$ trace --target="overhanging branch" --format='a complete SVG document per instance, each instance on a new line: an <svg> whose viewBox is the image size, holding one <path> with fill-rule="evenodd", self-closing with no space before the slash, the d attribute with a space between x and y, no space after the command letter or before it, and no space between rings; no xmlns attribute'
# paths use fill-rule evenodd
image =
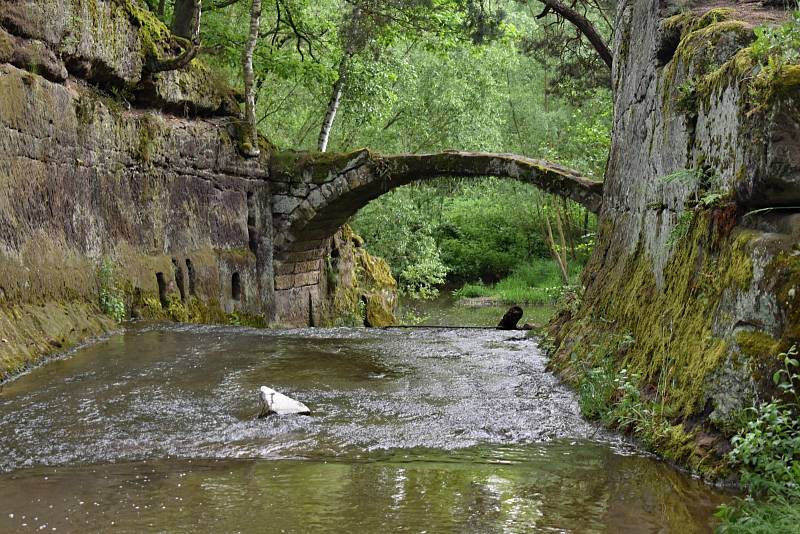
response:
<svg viewBox="0 0 800 534"><path fill-rule="evenodd" d="M543 10L536 18L541 18L549 14L551 11L569 22L573 25L587 38L594 49L609 69L612 67L613 57L611 51L603 38L591 22L583 15L574 9L556 0L538 0L545 6Z"/></svg>

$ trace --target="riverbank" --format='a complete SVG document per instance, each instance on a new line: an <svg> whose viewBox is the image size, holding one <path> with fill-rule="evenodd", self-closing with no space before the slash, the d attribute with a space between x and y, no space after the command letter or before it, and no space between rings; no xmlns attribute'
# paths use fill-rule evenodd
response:
<svg viewBox="0 0 800 534"><path fill-rule="evenodd" d="M457 298L450 292L442 291L437 298L429 300L419 300L400 298L398 314L399 324L431 326L466 326L495 327L506 312L509 306L492 300L484 305L474 306ZM556 309L555 305L527 305L523 307L524 314L518 326L527 323L538 326L546 324L554 316Z"/></svg>

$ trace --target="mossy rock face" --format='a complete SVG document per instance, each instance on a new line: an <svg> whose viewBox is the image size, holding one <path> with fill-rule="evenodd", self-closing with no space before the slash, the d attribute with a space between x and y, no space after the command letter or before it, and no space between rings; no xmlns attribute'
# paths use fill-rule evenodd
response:
<svg viewBox="0 0 800 534"><path fill-rule="evenodd" d="M665 269L665 281L659 286L654 275L652 260L640 252L631 257L617 260L613 269L604 268L594 261L585 275L594 281L587 289L582 306L568 318L552 324L550 331L556 347L550 365L577 385L586 370L611 363L617 371L624 369L639 376L646 391L657 392L655 400L664 404L679 421L693 421L690 426L668 439L664 436L639 436L659 454L707 473L717 472L723 464L721 449L705 458L696 457L690 434L697 430L713 434L727 425L729 419L752 403L758 390L763 391L762 376L752 374L756 368L773 369L779 342L764 333L739 330L738 324L752 313L744 309L751 297L757 298L763 279L763 265L759 264L759 277L755 278L753 257L763 254L756 232L736 230L721 243L715 241L709 213L698 213L688 234L681 239Z"/></svg>
<svg viewBox="0 0 800 534"><path fill-rule="evenodd" d="M2 220L0 235L0 318L0 350L0 376L12 375L77 342L114 328L114 323L101 313L97 267L107 261L114 266L114 305L124 304L125 317L264 326L271 315L269 288L261 292L263 273L271 273L271 205L264 161L243 161L225 132L228 121L218 119L194 120L125 108L120 101L85 84L60 85L5 63L0 71L0 189ZM262 215L249 224L250 210ZM238 298L233 297L234 278L238 281ZM161 302L159 285L164 285L165 305ZM257 243L251 243L252 234L259 236ZM258 256L250 249L258 245Z"/></svg>
<svg viewBox="0 0 800 534"><path fill-rule="evenodd" d="M688 135L687 154L692 160L686 166L701 166L700 162L717 174L724 186L734 192L738 203L751 208L800 203L800 142L797 137L800 133L800 66L777 57L763 58L764 52L756 52L754 26L751 22L739 19L735 9L713 9L704 14L689 12L667 19L663 25L664 40L677 39L676 49L660 77L662 92L662 120L666 126L683 117ZM738 168L727 164L733 160L738 163Z"/></svg>
<svg viewBox="0 0 800 534"><path fill-rule="evenodd" d="M151 72L154 64L161 60L177 57L184 52L180 43L187 44L175 37L164 23L136 0L31 0L15 4L2 3L0 14L0 47L0 62L12 61L16 66L44 76L51 81L63 82L69 73L99 86L106 90L139 102L140 106L150 106L180 114L238 116L240 96L213 70L196 59L183 69L155 73Z"/></svg>
<svg viewBox="0 0 800 534"><path fill-rule="evenodd" d="M371 255L363 248L363 240L355 234L349 225L345 225L333 238L333 245L324 264L325 274L321 279L324 292L324 310L322 323L326 325L383 327L396 324L395 312L397 305L397 284L386 261Z"/></svg>
<svg viewBox="0 0 800 534"><path fill-rule="evenodd" d="M13 56L14 48L14 37L0 27L0 63L9 62Z"/></svg>
<svg viewBox="0 0 800 534"><path fill-rule="evenodd" d="M55 354L69 350L89 338L113 331L116 327L112 320L102 315L96 305L84 302L77 301L64 303L48 302L41 305L26 304L4 305L0 308L0 382L43 362L42 355Z"/></svg>
<svg viewBox="0 0 800 534"><path fill-rule="evenodd" d="M396 318L394 314L394 304L392 300L384 295L372 293L367 297L366 306L365 326L372 327L384 327L396 324Z"/></svg>
<svg viewBox="0 0 800 534"><path fill-rule="evenodd" d="M181 114L212 116L214 115L235 116L239 113L238 95L221 76L198 60L193 60L186 68L158 73L146 78L135 89L136 100L144 104Z"/></svg>
<svg viewBox="0 0 800 534"><path fill-rule="evenodd" d="M584 273L585 292L559 314L549 328L553 368L574 385L580 385L590 371L605 366L641 376L641 397L666 409L671 429L637 435L652 450L685 466L712 475L723 474L726 440L740 428L742 411L760 399L768 399L775 393L770 378L778 365L777 354L800 339L800 280L798 276L800 221L787 210L773 208L800 204L800 98L794 64L771 70L752 55L753 23L740 17L735 8L685 13L663 20L650 4L633 2L621 7L615 65L615 127L594 254ZM667 178L682 171L693 178L681 181ZM754 210L769 207L765 214Z"/></svg>

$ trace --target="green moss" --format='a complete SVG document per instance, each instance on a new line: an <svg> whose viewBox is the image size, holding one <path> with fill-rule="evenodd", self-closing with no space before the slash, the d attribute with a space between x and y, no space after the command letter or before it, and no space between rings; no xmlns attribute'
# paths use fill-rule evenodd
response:
<svg viewBox="0 0 800 534"><path fill-rule="evenodd" d="M205 302L195 297L191 297L186 305L187 311L189 317L187 322L205 324L229 324L229 318L222 310L219 302L212 300Z"/></svg>
<svg viewBox="0 0 800 534"><path fill-rule="evenodd" d="M215 249L216 254L221 258L231 263L245 266L254 264L256 260L255 254L248 248L232 248L228 249Z"/></svg>
<svg viewBox="0 0 800 534"><path fill-rule="evenodd" d="M189 322L189 313L178 294L171 294L167 296L167 304L166 314L173 320L177 322Z"/></svg>
<svg viewBox="0 0 800 534"><path fill-rule="evenodd" d="M713 24L729 19L734 12L733 8L714 8L700 15L692 11L686 11L670 17L663 22L663 28L670 30L677 30L683 33L697 30L707 26Z"/></svg>
<svg viewBox="0 0 800 534"><path fill-rule="evenodd" d="M135 0L113 0L127 15L130 21L138 27L140 40L142 46L143 62L148 63L154 60L159 60L169 54L174 37L168 27L149 10L138 5Z"/></svg>
<svg viewBox="0 0 800 534"><path fill-rule="evenodd" d="M665 28L680 32L680 44L665 74L663 112L669 112L674 82L679 68L688 69L690 64L695 78L692 82L697 103L708 109L714 95L730 85L742 84L745 97L741 103L743 111L749 115L767 110L776 100L787 97L796 98L800 87L800 65L787 63L779 58L759 57L754 45L748 46L755 38L751 25L744 21L732 20L730 10L712 10L701 17L691 13L677 15L665 21ZM716 65L712 60L723 36L734 34L734 44L741 48L722 65Z"/></svg>
<svg viewBox="0 0 800 534"><path fill-rule="evenodd" d="M95 100L85 95L74 100L75 115L79 125L84 127L93 124L96 112L95 107Z"/></svg>
<svg viewBox="0 0 800 534"><path fill-rule="evenodd" d="M41 305L21 304L0 307L0 337L5 341L0 343L0 382L28 369L40 363L53 353L66 351L92 336L96 336L113 330L115 326L112 320L104 316L96 305L81 301L61 302L50 301Z"/></svg>
<svg viewBox="0 0 800 534"><path fill-rule="evenodd" d="M275 146L265 137L261 135L254 141L252 131L247 122L243 120L237 120L232 123L234 131L236 145L241 153L245 155L251 155L256 142L262 154L266 154L270 156L270 165L278 163L284 159L291 160L292 156L297 153L292 151L278 152ZM224 89L219 89L223 95L227 95L230 99L235 100L234 91L226 86ZM279 166L279 171L291 172L291 165L287 165L285 170ZM218 84L222 84L221 80Z"/></svg>
<svg viewBox="0 0 800 534"><path fill-rule="evenodd" d="M664 74L662 111L666 116L670 111L672 101L676 92L679 100L679 111L686 113L697 113L697 105L703 98L707 105L710 91L715 88L724 80L728 79L727 70L720 71L721 67L716 62L716 51L723 39L732 39L736 43L732 46L743 46L754 39L754 34L751 25L747 22L730 19L733 10L725 8L711 10L700 16L692 12L683 13L667 19L664 23L664 30L679 33L677 49ZM674 86L680 68L689 72L690 65L693 78L690 82L691 86L692 106L687 108L686 92L676 91ZM725 72L727 76L721 77L721 72ZM706 79L707 74L712 77Z"/></svg>
<svg viewBox="0 0 800 534"><path fill-rule="evenodd" d="M156 318L163 318L163 309L161 305L160 300L156 297L150 296L146 296L142 298L143 313L145 317L153 319Z"/></svg>
<svg viewBox="0 0 800 534"><path fill-rule="evenodd" d="M14 42L13 37L6 32L0 27L0 62L8 62L12 58L14 51Z"/></svg>
<svg viewBox="0 0 800 534"><path fill-rule="evenodd" d="M794 343L800 344L800 256L796 251L792 253L784 252L776 256L766 269L766 277L773 282L778 302L784 309L785 325L779 351L785 351Z"/></svg>
<svg viewBox="0 0 800 534"><path fill-rule="evenodd" d="M265 317L261 315L252 315L242 312L237 311L226 315L227 324L238 326L244 326L254 328L263 328L267 327L267 323Z"/></svg>
<svg viewBox="0 0 800 534"><path fill-rule="evenodd" d="M339 252L339 256L335 263L326 261L326 279L330 302L329 309L323 313L323 324L338 326L354 325L387 326L397 322L394 314L397 297L397 284L387 263L383 259L372 256L362 247L364 241L351 230L347 224L334 238L335 245Z"/></svg>
<svg viewBox="0 0 800 534"><path fill-rule="evenodd" d="M671 257L663 270L663 283L658 285L653 270L653 260L640 249L629 257L618 259L614 265L590 263L585 275L593 284L579 310L569 312L551 325L550 331L556 347L549 364L574 384L579 383L587 369L595 368L609 358L616 371L624 368L640 377L642 389L674 417L673 425L703 412L715 372L721 368L730 354L728 342L715 335L714 324L723 295L732 290L746 290L752 282L753 270L750 258L751 234L743 231L723 238L723 243L714 243L713 217L710 210L698 212L685 236L676 243ZM691 450L690 436L674 427L665 437L658 428L638 430L644 441L658 453L685 464L701 465L704 470L719 467L710 458L702 461ZM598 243L613 243L602 237L613 228L608 220L600 222ZM599 251L594 258L608 258L615 253ZM602 276L595 275L601 268Z"/></svg>
<svg viewBox="0 0 800 534"><path fill-rule="evenodd" d="M747 356L754 360L763 360L768 358L772 359L778 353L779 341L764 332L754 331L743 331L736 334L736 342L742 352Z"/></svg>
<svg viewBox="0 0 800 534"><path fill-rule="evenodd" d="M280 177L294 181L302 181L306 171L310 173L312 182L317 184L325 182L335 174L344 169L347 164L360 157L372 160L373 162L378 160L368 149L358 149L347 153L339 153L296 151L281 151L273 154L270 161L273 176Z"/></svg>
<svg viewBox="0 0 800 534"><path fill-rule="evenodd" d="M141 116L138 122L138 139L133 152L134 156L142 163L149 163L152 159L158 148L160 143L160 132L158 123L156 118L148 114Z"/></svg>

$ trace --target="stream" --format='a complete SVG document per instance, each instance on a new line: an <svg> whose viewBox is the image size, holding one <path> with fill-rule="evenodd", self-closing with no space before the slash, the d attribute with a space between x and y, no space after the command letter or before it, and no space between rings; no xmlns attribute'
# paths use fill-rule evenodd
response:
<svg viewBox="0 0 800 534"><path fill-rule="evenodd" d="M216 326L142 325L36 369L0 389L0 532L459 532L470 533L509 532L708 532L713 528L712 511L731 497L688 477L637 449L624 439L582 419L574 394L545 369L546 360L535 341L518 332L440 329L414 330L323 329L267 330ZM313 415L256 419L259 385L268 385L309 405Z"/></svg>

